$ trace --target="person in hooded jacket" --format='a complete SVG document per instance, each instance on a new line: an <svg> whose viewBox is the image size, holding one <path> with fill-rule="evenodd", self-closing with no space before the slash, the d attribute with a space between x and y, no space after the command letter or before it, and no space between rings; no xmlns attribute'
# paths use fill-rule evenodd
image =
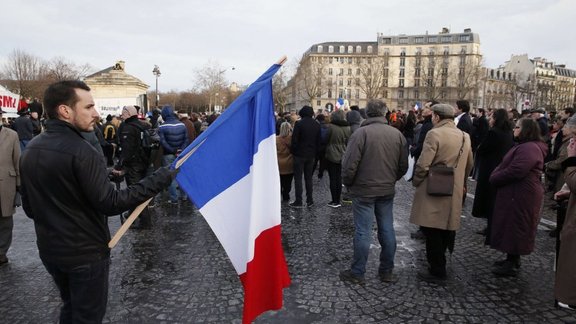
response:
<svg viewBox="0 0 576 324"><path fill-rule="evenodd" d="M544 162L548 149L546 144L542 140L539 126L536 121L528 118L521 118L514 128L514 136L519 144L508 151L501 162L492 173L490 177L490 182L497 190L492 219L492 224L490 236L490 246L495 249L507 254L506 259L494 263L493 273L498 276L516 276L520 267L520 255L528 255L533 251L543 198L544 190L541 179Z"/></svg>
<svg viewBox="0 0 576 324"><path fill-rule="evenodd" d="M360 113L359 111L359 107L355 105L354 105L350 107L350 111L346 114L346 119L350 127L352 133L357 129L359 128L364 119Z"/></svg>
<svg viewBox="0 0 576 324"><path fill-rule="evenodd" d="M163 166L170 166L172 163L180 152L185 149L188 144L188 132L186 127L183 123L179 121L172 107L168 105L162 107L161 116L164 121L164 123L160 125L158 131L160 139L160 143L163 151ZM169 195L169 203L173 204L177 204L180 197L177 187L177 183L174 179L168 189Z"/></svg>
<svg viewBox="0 0 576 324"><path fill-rule="evenodd" d="M289 205L294 208L304 208L302 197L303 194L302 179L303 176L306 188L306 207L313 207L313 185L312 180L313 166L317 152L320 146L321 137L320 126L318 122L313 119L314 112L311 106L305 106L300 109L299 114L301 119L295 123L292 138L291 149L294 160L293 164L294 170L295 194L295 200Z"/></svg>
<svg viewBox="0 0 576 324"><path fill-rule="evenodd" d="M330 123L328 128L327 143L325 153L326 164L330 180L330 184L331 200L328 204L329 207L337 208L341 206L342 180L341 172L342 166L342 159L346 150L347 143L351 135L350 127L348 123L345 119L345 115L342 110L338 110L331 113Z"/></svg>

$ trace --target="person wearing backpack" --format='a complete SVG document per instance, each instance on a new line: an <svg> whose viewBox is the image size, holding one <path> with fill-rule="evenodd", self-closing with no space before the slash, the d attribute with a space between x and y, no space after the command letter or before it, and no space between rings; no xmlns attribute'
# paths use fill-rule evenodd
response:
<svg viewBox="0 0 576 324"><path fill-rule="evenodd" d="M102 126L102 132L104 139L109 145L103 145L102 148L106 157L108 167L114 165L114 158L116 147L118 143L117 138L117 128L112 122L113 117L109 114L106 118L106 122Z"/></svg>
<svg viewBox="0 0 576 324"><path fill-rule="evenodd" d="M146 177L148 168L150 161L150 152L143 147L143 140L150 126L138 119L138 115L136 107L132 106L125 106L122 110L121 116L123 123L119 129L119 135L118 139L121 153L120 155L119 164L125 175L125 179L127 186L137 183L142 179ZM148 229L151 227L151 215L147 206L139 217L140 222L138 226L133 226L133 228Z"/></svg>

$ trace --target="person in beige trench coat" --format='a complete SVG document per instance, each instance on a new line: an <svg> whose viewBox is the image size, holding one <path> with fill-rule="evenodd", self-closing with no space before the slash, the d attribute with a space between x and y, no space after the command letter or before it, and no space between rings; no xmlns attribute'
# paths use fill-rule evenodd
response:
<svg viewBox="0 0 576 324"><path fill-rule="evenodd" d="M448 248L453 249L455 231L459 229L464 191L464 184L473 166L473 158L469 135L456 128L453 118L454 114L454 108L446 104L437 104L432 107L433 113L432 119L434 126L426 135L421 155L416 165L412 182L416 189L409 222L420 226L426 238L426 253L429 266L428 270L418 274L421 279L433 281L446 279L446 260L445 253ZM452 196L441 197L428 195L427 191L428 173L430 166L442 164L452 167L456 166L454 174L454 187Z"/></svg>
<svg viewBox="0 0 576 324"><path fill-rule="evenodd" d="M0 265L5 264L9 261L6 255L12 241L13 219L13 215L15 211L15 197L17 189L20 185L19 166L19 161L21 150L18 135L14 130L5 127L0 124L0 217ZM0 121L3 112L0 108Z"/></svg>
<svg viewBox="0 0 576 324"><path fill-rule="evenodd" d="M554 294L559 306L571 309L576 311L576 218L576 143L574 139L571 139L567 149L568 153L568 157L561 166L565 169L565 181L570 191L561 191L555 194L555 198L562 198L563 195L569 195L568 205L565 218L560 236L560 250L557 262Z"/></svg>

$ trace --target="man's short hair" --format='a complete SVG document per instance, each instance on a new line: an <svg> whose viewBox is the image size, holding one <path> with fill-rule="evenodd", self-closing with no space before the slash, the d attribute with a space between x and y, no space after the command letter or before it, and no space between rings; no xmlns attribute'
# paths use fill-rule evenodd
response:
<svg viewBox="0 0 576 324"><path fill-rule="evenodd" d="M574 109L570 107L568 107L564 109L564 113L567 115L571 116L574 115Z"/></svg>
<svg viewBox="0 0 576 324"><path fill-rule="evenodd" d="M468 100L459 100L455 102L459 110L466 113L470 111L470 105Z"/></svg>
<svg viewBox="0 0 576 324"><path fill-rule="evenodd" d="M388 110L385 102L381 100L377 99L372 99L368 101L366 109L366 115L369 117L376 117L385 116Z"/></svg>
<svg viewBox="0 0 576 324"><path fill-rule="evenodd" d="M73 108L79 100L74 89L82 89L90 92L90 88L82 81L76 80L66 80L64 81L60 81L52 84L45 90L44 95L43 103L47 118L50 119L58 119L58 107L63 104Z"/></svg>

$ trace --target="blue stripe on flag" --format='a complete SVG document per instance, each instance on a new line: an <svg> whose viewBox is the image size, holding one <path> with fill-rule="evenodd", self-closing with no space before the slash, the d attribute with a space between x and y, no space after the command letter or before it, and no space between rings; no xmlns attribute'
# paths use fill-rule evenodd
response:
<svg viewBox="0 0 576 324"><path fill-rule="evenodd" d="M176 178L181 187L193 201L197 207L201 208L214 197L247 175L253 162L253 156L257 152L259 143L275 133L275 127L274 108L272 92L272 78L281 65L275 64L243 92L212 124L183 151L173 165L192 150L196 150L180 167L180 171Z"/></svg>

